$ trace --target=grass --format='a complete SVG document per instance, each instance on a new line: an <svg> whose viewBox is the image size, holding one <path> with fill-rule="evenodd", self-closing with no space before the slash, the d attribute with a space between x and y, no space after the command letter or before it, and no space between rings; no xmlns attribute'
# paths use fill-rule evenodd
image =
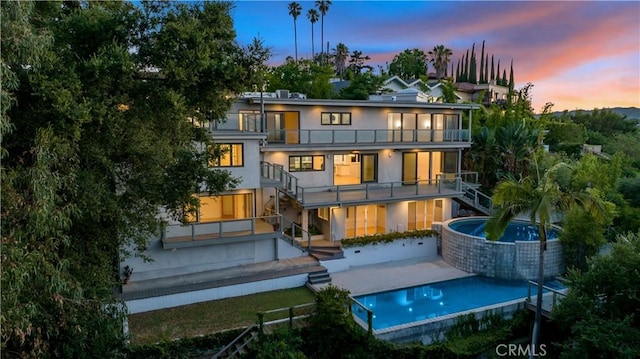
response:
<svg viewBox="0 0 640 359"><path fill-rule="evenodd" d="M256 322L257 318L257 312L309 303L314 301L314 294L305 287L295 288L261 293L239 297L229 298L166 309L131 315L128 318L132 344L142 344L153 343L178 338L198 336L246 326Z"/></svg>

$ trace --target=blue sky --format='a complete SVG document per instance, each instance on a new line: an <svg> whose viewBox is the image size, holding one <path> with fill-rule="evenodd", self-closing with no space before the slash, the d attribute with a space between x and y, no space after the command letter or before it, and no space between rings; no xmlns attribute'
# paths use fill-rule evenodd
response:
<svg viewBox="0 0 640 359"><path fill-rule="evenodd" d="M501 60L501 69L507 68L513 58L516 89L533 82L533 106L537 112L548 102L553 102L555 110L587 109L620 106L640 106L640 1L606 1L594 2L572 1L513 1L332 1L324 20L324 39L332 49L339 43L344 43L350 51L358 50L371 57L370 66L383 66L404 50L418 48L426 52L440 43L453 50L453 64L475 43L477 58L484 39L485 52ZM272 65L278 65L288 56L294 56L294 34L293 19L288 13L288 1L236 1L232 13L239 42L246 45L255 37L261 38L273 51ZM314 1L298 1L303 9L297 20L298 46L298 58L311 57L311 25L306 15L314 5ZM321 33L319 20L314 27L315 51L319 52Z"/></svg>

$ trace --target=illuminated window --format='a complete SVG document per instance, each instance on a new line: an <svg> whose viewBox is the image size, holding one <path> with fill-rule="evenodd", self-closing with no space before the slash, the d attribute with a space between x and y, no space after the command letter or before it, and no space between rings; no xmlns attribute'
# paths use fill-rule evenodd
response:
<svg viewBox="0 0 640 359"><path fill-rule="evenodd" d="M326 221L329 221L329 217L330 209L329 207L325 207L323 208L318 208L318 218L322 219Z"/></svg>
<svg viewBox="0 0 640 359"><path fill-rule="evenodd" d="M351 125L351 113L336 112L326 113L326 112L321 114L321 125Z"/></svg>
<svg viewBox="0 0 640 359"><path fill-rule="evenodd" d="M289 172L315 171L324 171L324 155L309 155L307 156L289 156Z"/></svg>
<svg viewBox="0 0 640 359"><path fill-rule="evenodd" d="M187 222L212 222L228 220L241 219L249 218L253 217L253 197L250 192L245 194L236 194L216 196L204 196L200 197L200 206L196 212L195 217L191 216L187 218Z"/></svg>
<svg viewBox="0 0 640 359"><path fill-rule="evenodd" d="M216 149L216 146L211 146L209 149L211 157L209 163L210 167L243 167L243 144L219 144Z"/></svg>

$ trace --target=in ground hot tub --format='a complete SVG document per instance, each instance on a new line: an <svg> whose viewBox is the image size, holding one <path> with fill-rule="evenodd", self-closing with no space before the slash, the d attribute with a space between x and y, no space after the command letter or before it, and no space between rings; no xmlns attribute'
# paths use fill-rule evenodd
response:
<svg viewBox="0 0 640 359"><path fill-rule="evenodd" d="M537 228L526 221L512 221L508 226L504 236L498 241L489 241L485 239L484 228L489 217L472 217L448 220L442 224L442 255L445 261L459 269L489 277L508 279L524 279L533 280L537 279L539 251L539 241ZM545 277L554 277L564 272L561 247L558 239L560 228L554 227L547 231L547 249L545 253L544 266Z"/></svg>

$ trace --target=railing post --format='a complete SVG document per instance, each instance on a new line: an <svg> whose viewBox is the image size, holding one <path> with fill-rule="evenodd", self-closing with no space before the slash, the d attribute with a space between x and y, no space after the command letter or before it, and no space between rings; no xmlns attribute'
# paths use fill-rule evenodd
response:
<svg viewBox="0 0 640 359"><path fill-rule="evenodd" d="M527 299L528 302L531 302L531 283L532 282L528 281Z"/></svg>
<svg viewBox="0 0 640 359"><path fill-rule="evenodd" d="M369 184L367 184L369 183L365 184L365 199L369 199Z"/></svg>
<svg viewBox="0 0 640 359"><path fill-rule="evenodd" d="M371 336L373 333L373 313L371 310L367 310L367 316L368 328L368 332Z"/></svg>
<svg viewBox="0 0 640 359"><path fill-rule="evenodd" d="M260 335L264 334L263 328L264 324L264 313L260 312L258 314L257 312L258 320L258 325L259 333Z"/></svg>
<svg viewBox="0 0 640 359"><path fill-rule="evenodd" d="M289 307L289 329L292 329L293 323L294 309L293 307Z"/></svg>
<svg viewBox="0 0 640 359"><path fill-rule="evenodd" d="M195 224L192 223L191 226L191 240L194 241L195 241Z"/></svg>

